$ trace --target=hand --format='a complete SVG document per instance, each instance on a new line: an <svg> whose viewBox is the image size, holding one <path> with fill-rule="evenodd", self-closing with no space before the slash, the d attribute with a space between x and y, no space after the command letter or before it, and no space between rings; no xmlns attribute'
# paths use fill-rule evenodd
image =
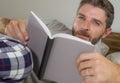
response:
<svg viewBox="0 0 120 83"><path fill-rule="evenodd" d="M29 37L28 34L25 21L24 21L20 19L14 19L10 21L10 22L6 27L5 34L14 38L18 39L19 40L26 45L27 44L28 44Z"/></svg>
<svg viewBox="0 0 120 83"><path fill-rule="evenodd" d="M83 79L84 83L120 83L120 65L114 63L109 60L102 55L98 53L86 53L82 54L78 57L77 62L77 67L79 72Z"/></svg>

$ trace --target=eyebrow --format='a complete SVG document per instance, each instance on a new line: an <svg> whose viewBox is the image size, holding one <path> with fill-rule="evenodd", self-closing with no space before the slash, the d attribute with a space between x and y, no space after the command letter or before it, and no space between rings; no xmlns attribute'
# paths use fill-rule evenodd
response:
<svg viewBox="0 0 120 83"><path fill-rule="evenodd" d="M79 13L77 14L85 17L85 15L81 13Z"/></svg>

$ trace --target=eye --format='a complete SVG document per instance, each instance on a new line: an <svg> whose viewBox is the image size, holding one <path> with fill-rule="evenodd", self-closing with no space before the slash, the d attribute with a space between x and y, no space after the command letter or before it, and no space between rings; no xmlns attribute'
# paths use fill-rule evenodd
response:
<svg viewBox="0 0 120 83"><path fill-rule="evenodd" d="M93 24L96 24L94 25L100 26L100 22L95 20L94 22L93 20Z"/></svg>
<svg viewBox="0 0 120 83"><path fill-rule="evenodd" d="M85 17L81 15L78 16L79 20L83 20L84 22L85 18Z"/></svg>

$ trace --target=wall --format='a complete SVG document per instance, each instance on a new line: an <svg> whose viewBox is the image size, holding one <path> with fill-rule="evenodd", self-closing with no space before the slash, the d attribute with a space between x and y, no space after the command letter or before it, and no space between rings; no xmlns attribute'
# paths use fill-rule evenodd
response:
<svg viewBox="0 0 120 83"><path fill-rule="evenodd" d="M116 32L120 32L120 5L119 7L120 0L109 0L112 2L115 9L115 17L114 22L112 26L113 31Z"/></svg>
<svg viewBox="0 0 120 83"><path fill-rule="evenodd" d="M27 19L29 15L29 12L32 10L38 15L43 18L46 19L57 19L62 22L66 24L69 27L73 26L72 25L72 23L74 19L75 13L76 15L76 10L80 1L81 0L1 0L0 3L0 16L5 16L13 18L22 18ZM113 31L118 32L120 32L120 27L119 29L120 23L119 24L120 14L120 10L119 12L120 7L118 3L120 2L119 0L110 0L114 5L115 6L115 10L116 14L115 21L112 27L113 27Z"/></svg>

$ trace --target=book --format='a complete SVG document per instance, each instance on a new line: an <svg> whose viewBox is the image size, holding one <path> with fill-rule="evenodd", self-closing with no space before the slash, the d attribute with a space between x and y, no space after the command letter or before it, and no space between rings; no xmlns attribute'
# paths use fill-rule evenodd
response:
<svg viewBox="0 0 120 83"><path fill-rule="evenodd" d="M50 80L54 81L58 83L81 83L82 81L82 80L77 70L76 64L76 60L77 58L81 53L94 51L94 44L93 46L90 42L79 38L71 35L72 34L58 33L57 33L53 35L52 34L49 29L44 23L35 13L31 11L30 16L28 22L28 29L30 36L30 41L29 45L37 55L39 59L39 64L40 68L38 74L40 79L43 79Z"/></svg>

